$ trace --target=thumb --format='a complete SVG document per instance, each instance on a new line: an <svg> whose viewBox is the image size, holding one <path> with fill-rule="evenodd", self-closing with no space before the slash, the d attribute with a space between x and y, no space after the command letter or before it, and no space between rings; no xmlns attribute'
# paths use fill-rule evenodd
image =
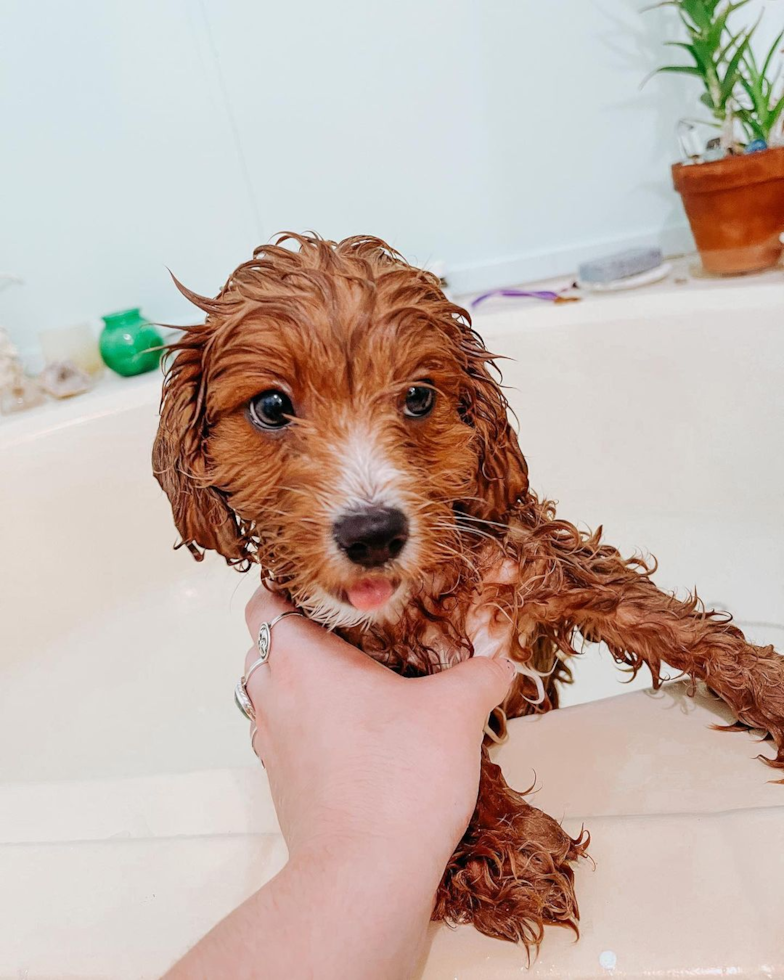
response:
<svg viewBox="0 0 784 980"><path fill-rule="evenodd" d="M453 696L461 700L468 711L475 712L483 725L490 712L503 702L516 675L515 666L511 660L500 658L473 657L438 675L437 679L443 695L444 689L449 688Z"/></svg>

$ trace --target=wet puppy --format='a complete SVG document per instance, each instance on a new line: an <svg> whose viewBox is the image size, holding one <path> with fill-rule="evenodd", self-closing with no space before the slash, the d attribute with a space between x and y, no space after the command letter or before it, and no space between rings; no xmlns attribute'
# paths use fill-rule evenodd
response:
<svg viewBox="0 0 784 980"><path fill-rule="evenodd" d="M552 502L539 500L529 487L527 466L509 419L492 357L470 325L469 315L446 299L435 277L410 265L378 238L356 237L338 243L293 234L260 249L234 272L215 300L182 290L208 316L172 346L154 455L155 474L169 497L182 541L198 559L212 549L243 571L258 565L266 582L309 614L390 667L409 676L437 671L476 652L511 657L521 671L494 727L502 738L506 718L558 707L558 683L569 678L568 660L580 640L604 641L617 661L637 671L645 663L658 685L662 660L700 680L732 707L741 723L770 733L778 752L768 764L784 769L784 660L770 648L752 647L726 616L705 610L695 596L683 602L661 592L651 581L652 569L557 517ZM435 918L471 924L490 936L537 945L547 924L577 926L572 864L584 851L588 835L574 840L552 819L508 787L485 751L478 805L469 830L447 869L436 901Z"/></svg>

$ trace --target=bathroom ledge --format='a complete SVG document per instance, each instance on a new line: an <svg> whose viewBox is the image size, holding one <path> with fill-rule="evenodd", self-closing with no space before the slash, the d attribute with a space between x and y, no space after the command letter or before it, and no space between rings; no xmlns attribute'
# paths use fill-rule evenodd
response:
<svg viewBox="0 0 784 980"><path fill-rule="evenodd" d="M673 271L665 280L635 289L610 293L582 292L580 302L563 304L526 299L492 298L471 312L471 302L481 294L473 293L456 296L455 301L469 310L480 334L501 334L581 323L588 325L626 317L651 319L679 312L686 316L715 308L718 312L734 308L741 314L750 307L780 309L784 306L784 266L749 276L720 278L698 275L696 255L673 258ZM106 369L89 393L62 401L50 400L38 407L16 415L0 416L1 441L23 439L28 432L54 429L126 407L159 403L163 374L158 370L134 378L123 378ZM548 279L516 284L508 288L562 291L573 283L574 275L564 275Z"/></svg>

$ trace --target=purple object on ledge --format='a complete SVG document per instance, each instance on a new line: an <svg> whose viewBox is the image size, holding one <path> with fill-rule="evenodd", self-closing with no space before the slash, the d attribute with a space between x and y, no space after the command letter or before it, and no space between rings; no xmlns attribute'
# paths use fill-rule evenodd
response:
<svg viewBox="0 0 784 980"><path fill-rule="evenodd" d="M508 289L498 289L487 292L481 295L472 301L471 307L475 308L487 300L494 297L515 298L529 298L553 302L560 299L560 294L552 291L531 291Z"/></svg>

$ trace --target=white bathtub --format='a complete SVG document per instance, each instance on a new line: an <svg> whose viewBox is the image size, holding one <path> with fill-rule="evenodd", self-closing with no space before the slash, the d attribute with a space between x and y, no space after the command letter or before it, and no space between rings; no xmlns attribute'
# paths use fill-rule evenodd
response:
<svg viewBox="0 0 784 980"><path fill-rule="evenodd" d="M240 882L225 873L247 833L265 834L265 874L285 858L269 802L230 694L248 644L241 610L254 585L211 557L199 566L183 551L171 551L176 536L167 502L150 474L149 455L155 429L160 378L107 382L87 397L0 422L0 780L0 976L140 977L157 975L181 948L245 893L259 868L252 864ZM506 304L485 308L475 323L493 351L514 358L504 369L536 490L560 500L563 517L604 527L608 538L626 550L649 549L662 561L658 581L669 589L698 586L705 600L731 608L755 639L784 644L784 281L770 278L734 286L667 288L560 307ZM210 895L199 912L189 909L186 923L151 890L150 864L194 877L192 887ZM597 652L580 664L569 704L623 692L620 673ZM135 933L116 946L130 920Z"/></svg>

